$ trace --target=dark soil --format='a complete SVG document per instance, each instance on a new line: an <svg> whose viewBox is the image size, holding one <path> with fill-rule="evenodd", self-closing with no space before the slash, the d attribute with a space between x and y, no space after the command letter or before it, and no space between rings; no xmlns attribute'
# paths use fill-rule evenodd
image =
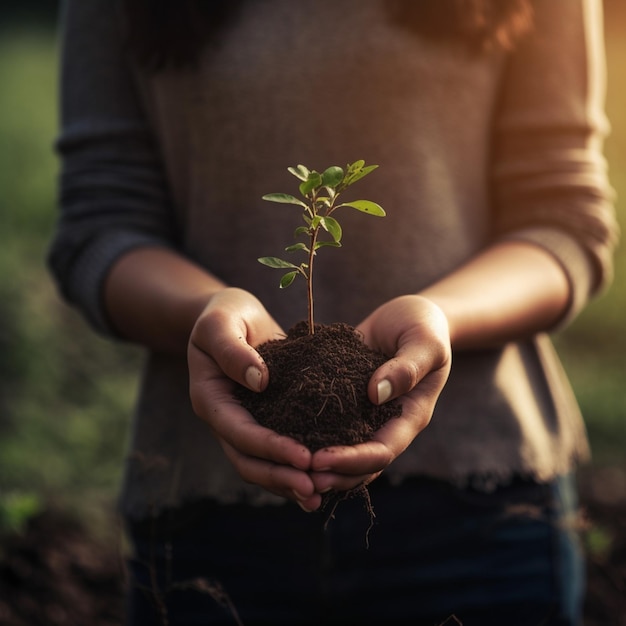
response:
<svg viewBox="0 0 626 626"><path fill-rule="evenodd" d="M118 543L106 544L94 537L84 525L68 514L50 510L31 519L24 532L0 538L0 623L4 626L119 626L123 623L125 578Z"/></svg>
<svg viewBox="0 0 626 626"><path fill-rule="evenodd" d="M89 528L59 512L49 511L31 520L22 534L0 538L0 623L4 626L120 626L123 622L126 578L124 574L119 543L96 540ZM585 535L600 530L610 539L604 550L587 552L588 591L585 606L585 626L626 626L626 499L616 491L611 499L604 496L607 491L597 487L607 485L604 475L596 476L591 470L581 483L582 504L587 520ZM626 471L620 470L625 478Z"/></svg>
<svg viewBox="0 0 626 626"><path fill-rule="evenodd" d="M585 524L583 534L587 560L587 590L585 606L585 626L626 626L626 465L610 465L590 468L581 473L579 481L582 507Z"/></svg>
<svg viewBox="0 0 626 626"><path fill-rule="evenodd" d="M367 396L368 381L375 370L387 360L386 356L369 348L351 326L345 324L317 325L314 334L309 334L307 323L301 322L288 331L286 339L268 342L257 348L269 368L271 382L261 395L242 387L237 389L237 396L245 408L264 426L299 441L312 451L335 445L352 445L370 440L372 434L390 419L401 415L402 405L393 401L379 406L372 403Z"/></svg>

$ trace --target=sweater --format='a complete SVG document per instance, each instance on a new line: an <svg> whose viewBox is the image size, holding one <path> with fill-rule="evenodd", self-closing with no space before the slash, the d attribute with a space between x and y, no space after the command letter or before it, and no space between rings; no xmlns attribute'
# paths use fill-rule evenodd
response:
<svg viewBox="0 0 626 626"><path fill-rule="evenodd" d="M383 0L269 0L245 2L217 45L205 49L197 66L151 72L137 65L126 49L120 8L109 0L67 0L62 15L61 127L57 147L61 160L59 221L49 254L50 267L65 298L80 309L99 332L115 336L102 305L102 286L109 269L121 255L139 246L170 246L207 269L226 283L253 292L285 329L306 316L304 280L280 291L277 274L255 262L257 257L281 254L296 225L295 208L261 201L263 193L298 191L286 168L301 163L317 170L362 159L381 168L355 185L353 199L364 197L382 204L388 215L383 219L366 218L348 210L339 216L344 232L341 250L326 248L316 262L316 322L357 324L377 306L398 295L414 293L454 270L486 246L503 239L521 240L543 248L560 263L569 280L572 297L562 328L609 282L617 232L602 145L608 126L603 110L604 66L600 0L554 0L536 3L534 29L511 51L472 52L462 41L422 37L389 19ZM589 454L583 418L547 333L496 348L454 353L451 375L428 427L385 472L395 483L409 476L426 476L487 489L522 475L542 482L569 471ZM123 514L136 519L207 497L224 502L275 503L281 499L239 479L206 424L191 411L186 358L148 352L135 414L121 498Z"/></svg>

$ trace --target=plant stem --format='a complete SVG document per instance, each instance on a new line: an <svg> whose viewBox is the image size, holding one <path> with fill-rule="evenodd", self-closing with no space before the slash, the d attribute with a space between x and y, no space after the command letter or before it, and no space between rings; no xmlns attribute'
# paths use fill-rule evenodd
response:
<svg viewBox="0 0 626 626"><path fill-rule="evenodd" d="M307 290L308 312L308 322L309 334L313 335L315 331L314 326L314 322L313 307L314 303L313 296L313 265L315 253L315 247L319 229L317 227L311 234L311 238L309 250L309 259L308 264L309 264L307 280Z"/></svg>

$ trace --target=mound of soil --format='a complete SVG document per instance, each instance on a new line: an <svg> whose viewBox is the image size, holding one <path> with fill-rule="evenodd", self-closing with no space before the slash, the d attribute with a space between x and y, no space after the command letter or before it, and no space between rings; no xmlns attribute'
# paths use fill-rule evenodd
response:
<svg viewBox="0 0 626 626"><path fill-rule="evenodd" d="M96 539L82 523L65 513L49 510L31 519L26 529L21 533L1 538L0 549L0 624L8 626L118 626L123 623L125 578L118 544L106 545Z"/></svg>
<svg viewBox="0 0 626 626"><path fill-rule="evenodd" d="M265 391L259 394L242 387L238 388L236 393L243 406L264 426L299 441L312 451L335 445L352 445L370 440L372 434L390 419L401 415L402 405L394 401L379 406L372 403L367 396L367 386L372 373L387 360L386 356L366 346L353 327L342 323L315 326L315 334L309 334L306 322L301 322L288 331L286 339L267 342L257 348L269 368L271 381Z"/></svg>

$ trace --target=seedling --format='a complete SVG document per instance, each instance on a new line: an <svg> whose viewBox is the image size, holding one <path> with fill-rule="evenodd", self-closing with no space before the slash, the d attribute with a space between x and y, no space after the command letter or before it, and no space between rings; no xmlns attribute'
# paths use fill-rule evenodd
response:
<svg viewBox="0 0 626 626"><path fill-rule="evenodd" d="M294 238L305 236L306 243L301 241L286 247L286 252L301 252L307 255L307 260L297 265L277 257L262 257L257 260L268 267L287 270L280 280L280 287L285 288L292 284L297 276L301 275L307 282L308 328L310 334L314 334L313 291L313 273L314 261L317 251L324 246L341 247L342 229L339 223L332 215L339 207L349 207L366 214L381 217L385 216L385 212L381 206L369 200L360 200L338 203L340 195L350 186L376 169L377 165L366 166L364 160L360 160L348 165L345 170L338 166L331 166L321 173L301 165L289 167L288 171L300 181L299 190L303 200L289 194L281 193L273 193L262 196L264 200L278 203L297 205L303 209L302 218L304 224L297 227L294 232ZM328 234L330 238L320 239L322 231Z"/></svg>

